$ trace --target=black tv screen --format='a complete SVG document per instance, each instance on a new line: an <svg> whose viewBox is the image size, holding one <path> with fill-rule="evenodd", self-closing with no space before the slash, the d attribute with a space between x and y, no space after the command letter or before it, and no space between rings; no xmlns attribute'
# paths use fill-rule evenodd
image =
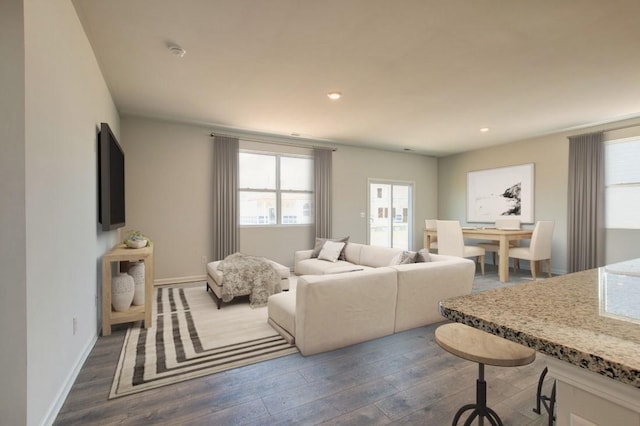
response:
<svg viewBox="0 0 640 426"><path fill-rule="evenodd" d="M99 222L101 223L103 231L108 231L121 227L125 225L125 165L124 153L122 149L107 123L101 123L98 139L99 189Z"/></svg>

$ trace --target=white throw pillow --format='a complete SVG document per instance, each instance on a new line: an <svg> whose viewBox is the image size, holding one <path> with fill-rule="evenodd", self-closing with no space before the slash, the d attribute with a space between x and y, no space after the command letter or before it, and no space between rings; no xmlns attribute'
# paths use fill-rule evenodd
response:
<svg viewBox="0 0 640 426"><path fill-rule="evenodd" d="M400 264L400 261L402 257L403 252L399 252L393 257L389 263L389 266L397 265Z"/></svg>
<svg viewBox="0 0 640 426"><path fill-rule="evenodd" d="M317 258L321 260L326 260L332 262L336 262L345 244L344 242L336 242L327 240L324 244Z"/></svg>

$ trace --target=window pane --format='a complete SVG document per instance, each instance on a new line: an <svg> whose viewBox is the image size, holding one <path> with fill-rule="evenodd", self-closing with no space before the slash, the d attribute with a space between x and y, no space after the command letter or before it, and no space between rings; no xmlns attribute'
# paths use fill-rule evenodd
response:
<svg viewBox="0 0 640 426"><path fill-rule="evenodd" d="M605 146L605 219L607 228L628 229L640 229L640 191L640 167L637 166L637 162L640 157L640 139L609 141Z"/></svg>
<svg viewBox="0 0 640 426"><path fill-rule="evenodd" d="M281 157L280 160L281 171L280 169L281 183L281 190L298 190L313 191L313 160L308 158L286 157Z"/></svg>
<svg viewBox="0 0 640 426"><path fill-rule="evenodd" d="M282 203L282 213L281 224L309 224L313 223L314 219L313 194L307 193L281 193Z"/></svg>
<svg viewBox="0 0 640 426"><path fill-rule="evenodd" d="M640 167L638 167L638 159L640 159L640 139L621 142L607 143L605 146L605 185L609 185L633 183L640 183Z"/></svg>
<svg viewBox="0 0 640 426"><path fill-rule="evenodd" d="M239 188L264 189L276 189L276 157L272 155L268 155L240 152L239 157Z"/></svg>
<svg viewBox="0 0 640 426"><path fill-rule="evenodd" d="M622 185L620 186L611 186L606 188L605 197L605 219L607 228L628 229L640 229L640 201L640 185Z"/></svg>
<svg viewBox="0 0 640 426"><path fill-rule="evenodd" d="M267 225L276 224L276 193L268 192L258 192L240 191L240 225Z"/></svg>
<svg viewBox="0 0 640 426"><path fill-rule="evenodd" d="M391 195L391 185L379 183L370 183L370 192L369 209L370 213L369 234L369 241L371 245L391 247L392 240L389 216L390 215Z"/></svg>

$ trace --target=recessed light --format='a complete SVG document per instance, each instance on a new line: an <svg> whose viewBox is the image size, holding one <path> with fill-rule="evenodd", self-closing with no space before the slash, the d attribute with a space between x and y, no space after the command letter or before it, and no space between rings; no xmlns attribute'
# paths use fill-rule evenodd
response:
<svg viewBox="0 0 640 426"><path fill-rule="evenodd" d="M327 94L327 96L332 100L337 100L341 98L341 92L336 91L332 91Z"/></svg>
<svg viewBox="0 0 640 426"><path fill-rule="evenodd" d="M490 129L487 127L482 127L484 128L480 128L480 132L488 132Z"/></svg>

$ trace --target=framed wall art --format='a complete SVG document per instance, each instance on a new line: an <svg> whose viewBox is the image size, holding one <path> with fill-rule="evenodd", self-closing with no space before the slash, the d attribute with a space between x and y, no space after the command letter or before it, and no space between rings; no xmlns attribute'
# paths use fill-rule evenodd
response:
<svg viewBox="0 0 640 426"><path fill-rule="evenodd" d="M501 216L507 216L520 219L521 223L534 223L534 163L475 171L467 172L467 222L473 222L492 223Z"/></svg>

